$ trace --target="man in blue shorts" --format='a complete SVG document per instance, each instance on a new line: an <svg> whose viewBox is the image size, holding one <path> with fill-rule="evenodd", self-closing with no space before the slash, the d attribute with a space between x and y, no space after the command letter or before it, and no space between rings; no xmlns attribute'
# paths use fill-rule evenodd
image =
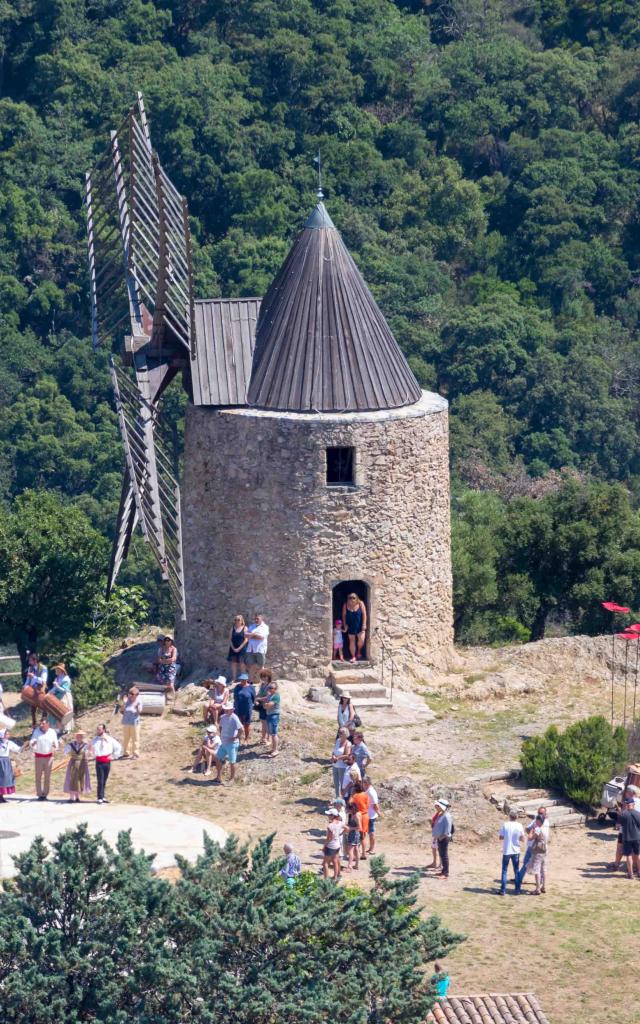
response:
<svg viewBox="0 0 640 1024"><path fill-rule="evenodd" d="M222 705L219 727L221 742L216 755L216 764L217 774L215 784L222 784L221 774L225 761L229 762L230 770L229 777L231 782L235 777L235 769L239 744L239 738L242 727L242 723L234 711L234 705L230 700Z"/></svg>

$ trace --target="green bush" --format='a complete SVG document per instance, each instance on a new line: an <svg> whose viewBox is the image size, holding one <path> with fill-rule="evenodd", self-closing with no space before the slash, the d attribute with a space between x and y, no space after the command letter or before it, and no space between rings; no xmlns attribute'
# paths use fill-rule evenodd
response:
<svg viewBox="0 0 640 1024"><path fill-rule="evenodd" d="M93 707L115 700L117 689L113 672L104 666L104 651L88 642L81 642L68 657L68 669L72 682L72 689L75 712L81 713Z"/></svg>
<svg viewBox="0 0 640 1024"><path fill-rule="evenodd" d="M523 775L528 784L539 787L547 787L559 790L576 803L591 806L599 804L602 786L611 776L624 767L628 751L628 739L626 731L621 727L613 729L602 716L594 716L570 726L561 735L556 726L549 727L543 736L530 739L523 743L521 757Z"/></svg>

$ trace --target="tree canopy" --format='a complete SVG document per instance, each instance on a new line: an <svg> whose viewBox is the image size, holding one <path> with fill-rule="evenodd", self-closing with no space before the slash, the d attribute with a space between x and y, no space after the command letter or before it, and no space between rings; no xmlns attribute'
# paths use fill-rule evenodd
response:
<svg viewBox="0 0 640 1024"><path fill-rule="evenodd" d="M262 295L314 200L314 154L321 149L329 209L423 386L439 390L451 399L453 468L458 485L505 494L514 471L535 482L572 469L585 483L620 483L635 497L640 485L639 325L640 173L638 150L640 0L279 0L57 0L26 0L0 9L0 502L9 504L26 489L48 489L74 500L102 533L112 535L119 492L121 458L104 354L90 354L81 176L140 89L145 95L155 145L171 178L190 200L199 296ZM141 543L135 543L122 580L146 585L157 615L160 586Z"/></svg>
<svg viewBox="0 0 640 1024"><path fill-rule="evenodd" d="M340 887L304 872L291 890L277 874L283 860L272 857L270 837L259 842L251 852L232 837L222 849L205 836L205 851L193 865L180 860L181 876L174 886L151 873L151 858L134 851L127 833L121 834L115 850L83 825L62 835L49 847L39 838L17 859L18 877L6 884L0 907L0 980L5 1014L18 1024L31 1023L36 1004L39 1022L127 1024L133 1019L142 1024L214 1024L224 1018L242 1024L270 1024L278 1018L296 1024L332 1019L339 1024L410 1024L424 1020L436 997L429 962L448 954L461 940L433 916L425 917L416 902L417 876L390 883L382 857L371 859L372 888Z"/></svg>

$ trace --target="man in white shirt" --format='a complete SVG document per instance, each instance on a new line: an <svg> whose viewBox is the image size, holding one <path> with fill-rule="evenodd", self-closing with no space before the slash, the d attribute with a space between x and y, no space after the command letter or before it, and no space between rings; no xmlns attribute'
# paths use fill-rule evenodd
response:
<svg viewBox="0 0 640 1024"><path fill-rule="evenodd" d="M262 612L255 615L255 621L249 628L246 634L248 641L244 660L248 668L251 682L254 683L259 670L265 666L268 643L269 628L265 621Z"/></svg>
<svg viewBox="0 0 640 1024"><path fill-rule="evenodd" d="M54 750L59 749L59 742L56 733L50 726L47 718L43 718L39 727L35 730L29 743L30 748L35 752L35 775L37 796L39 801L47 801L49 792Z"/></svg>
<svg viewBox="0 0 640 1024"><path fill-rule="evenodd" d="M511 810L509 820L504 822L500 829L499 835L502 842L502 866L500 895L506 895L509 862L513 867L515 892L519 894L521 884L519 870L520 845L524 840L525 836L522 824L517 819L519 813L515 810Z"/></svg>
<svg viewBox="0 0 640 1024"><path fill-rule="evenodd" d="M234 712L234 706L231 700L222 705L219 729L221 742L217 750L215 757L217 775L214 781L217 784L222 784L221 774L225 761L229 761L231 782L235 776L237 754L239 746L239 738L243 727L241 721Z"/></svg>

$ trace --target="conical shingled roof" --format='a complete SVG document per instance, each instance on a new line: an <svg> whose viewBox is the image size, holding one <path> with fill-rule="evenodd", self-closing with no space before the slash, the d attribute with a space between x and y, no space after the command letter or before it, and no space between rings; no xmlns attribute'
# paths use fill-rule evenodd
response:
<svg viewBox="0 0 640 1024"><path fill-rule="evenodd" d="M259 317L247 404L259 408L298 412L335 412L391 409L413 404L421 397L421 390L386 322L325 208L320 201L295 241L286 259L263 300Z"/></svg>

